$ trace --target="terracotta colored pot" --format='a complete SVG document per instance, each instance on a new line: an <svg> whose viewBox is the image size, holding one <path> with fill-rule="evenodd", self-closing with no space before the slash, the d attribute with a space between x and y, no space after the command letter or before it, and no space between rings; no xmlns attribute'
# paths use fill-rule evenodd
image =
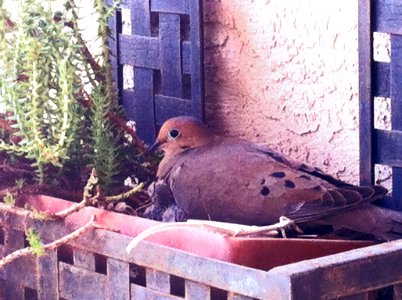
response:
<svg viewBox="0 0 402 300"><path fill-rule="evenodd" d="M263 270L268 270L274 267L304 260L320 257L370 245L370 242L354 241L310 239L241 238L231 237L202 228L172 228L149 236L146 240L206 257L212 258ZM99 209L92 207L87 207L67 217L65 222L75 228L88 222L92 215L96 215L96 221L106 227L122 234L134 237L145 230L160 223L160 222ZM72 202L46 196L29 196L26 200L30 207L40 211L55 213L71 206Z"/></svg>

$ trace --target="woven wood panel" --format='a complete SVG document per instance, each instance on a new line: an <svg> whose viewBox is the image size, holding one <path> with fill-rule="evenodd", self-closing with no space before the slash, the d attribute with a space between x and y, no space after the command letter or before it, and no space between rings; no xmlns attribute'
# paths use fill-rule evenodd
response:
<svg viewBox="0 0 402 300"><path fill-rule="evenodd" d="M360 85L360 133L361 139L360 143L361 181L363 185L375 183L375 164L392 167L392 196L384 201L383 205L402 211L402 88L402 2L397 0L359 0L359 63ZM375 128L374 115L379 112L374 110L376 97L383 97L390 98L391 106L391 125L392 129L388 130ZM389 61L375 61L373 53L374 49L373 33L380 33L386 36L390 42L390 54Z"/></svg>
<svg viewBox="0 0 402 300"><path fill-rule="evenodd" d="M105 230L95 229L53 251L47 251L45 256L37 257L31 255L19 259L0 270L0 299L44 299L48 300L65 299L83 300L90 299L197 299L213 300L284 299L337 299L347 295L349 299L367 299L368 291L391 286L391 299L401 299L402 270L399 265L402 258L402 240L359 249L275 268L268 272L210 259L148 242L141 242L129 256L124 249L132 239L128 236ZM9 209L0 202L0 226L2 234L0 241L0 252L3 256L26 245L24 232L24 228L34 228L46 243L61 237L70 232L76 227L71 224L58 221L33 220L25 211Z"/></svg>
<svg viewBox="0 0 402 300"><path fill-rule="evenodd" d="M121 11L109 22L112 34L111 48L114 56L111 62L114 68L113 76L119 90L120 97L128 119L135 120L139 136L149 143L153 142L159 126L168 118L180 115L190 115L203 119L203 68L202 17L201 0L128 0L123 2L122 9L129 10L129 20L123 20ZM124 66L129 66L133 68L132 73L133 78L125 78ZM123 21L131 24L131 34L123 33ZM124 87L123 80L132 80L133 84L129 87Z"/></svg>

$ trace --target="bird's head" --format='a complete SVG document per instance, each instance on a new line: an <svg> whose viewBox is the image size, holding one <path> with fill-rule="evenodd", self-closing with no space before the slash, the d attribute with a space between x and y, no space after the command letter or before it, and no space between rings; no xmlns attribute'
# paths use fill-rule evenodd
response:
<svg viewBox="0 0 402 300"><path fill-rule="evenodd" d="M215 136L211 134L205 125L199 120L193 117L183 116L172 118L166 121L162 126L155 142L149 149L150 152L158 149L163 150L166 156L174 155L178 154L187 149L201 146L212 142Z"/></svg>

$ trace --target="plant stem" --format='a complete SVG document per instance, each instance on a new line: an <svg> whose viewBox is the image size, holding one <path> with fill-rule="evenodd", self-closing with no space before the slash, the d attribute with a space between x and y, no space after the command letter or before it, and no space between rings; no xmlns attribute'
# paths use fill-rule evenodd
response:
<svg viewBox="0 0 402 300"><path fill-rule="evenodd" d="M93 214L90 220L88 223L67 235L48 244L43 245L43 250L52 250L56 249L60 246L80 237L90 229L94 228L102 228L95 224L95 218ZM19 258L27 255L32 254L32 247L25 247L27 248L20 249L11 253L0 260L0 269L4 268L4 266Z"/></svg>
<svg viewBox="0 0 402 300"><path fill-rule="evenodd" d="M105 197L105 200L108 201L112 202L113 201L119 201L129 197L139 192L143 189L144 185L144 183L140 183L139 185L132 189L126 192L122 193L118 195Z"/></svg>

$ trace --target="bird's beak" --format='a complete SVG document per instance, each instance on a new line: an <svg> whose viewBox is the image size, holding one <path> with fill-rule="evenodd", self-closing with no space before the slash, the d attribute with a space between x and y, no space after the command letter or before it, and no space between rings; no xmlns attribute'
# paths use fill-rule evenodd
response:
<svg viewBox="0 0 402 300"><path fill-rule="evenodd" d="M149 147L145 153L143 154L146 156L150 155L156 151L162 143L163 142L155 141L155 143Z"/></svg>

